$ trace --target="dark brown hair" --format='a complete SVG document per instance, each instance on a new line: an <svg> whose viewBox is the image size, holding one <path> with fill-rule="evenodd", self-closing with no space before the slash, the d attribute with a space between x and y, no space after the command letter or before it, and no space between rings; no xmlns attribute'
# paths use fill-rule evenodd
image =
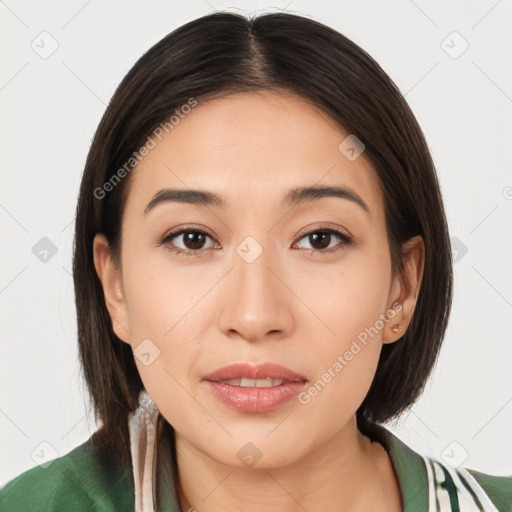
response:
<svg viewBox="0 0 512 512"><path fill-rule="evenodd" d="M156 44L138 60L119 85L106 110L93 139L84 169L76 212L73 271L76 300L79 350L85 378L96 414L103 424L93 437L93 441L103 454L125 463L129 461L129 441L126 423L127 415L137 407L138 395L143 386L130 347L114 334L93 260L93 238L98 232L106 235L115 263L120 264L121 224L130 178L128 174L100 197L98 192L144 143L153 130L192 98L199 101L232 93L270 89L297 94L324 110L348 132L356 135L365 144L365 154L371 161L384 197L387 229L393 272L402 272L401 244L419 234L425 243L424 275L412 321L400 342L383 345L378 367L370 389L357 413L358 426L382 422L398 416L418 398L436 361L445 332L451 306L453 279L449 234L435 168L421 129L401 93L380 66L359 46L335 30L305 17L284 13L266 14L249 18L235 14L219 12L199 18L176 29Z"/></svg>

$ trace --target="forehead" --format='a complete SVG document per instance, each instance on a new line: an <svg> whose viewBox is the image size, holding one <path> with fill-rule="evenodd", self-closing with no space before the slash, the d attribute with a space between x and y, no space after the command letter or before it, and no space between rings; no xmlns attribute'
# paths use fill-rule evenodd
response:
<svg viewBox="0 0 512 512"><path fill-rule="evenodd" d="M131 184L125 210L136 208L141 213L155 194L165 188L197 189L210 191L226 199L229 208L257 203L259 207L280 206L284 197L290 189L316 185L325 186L345 186L356 192L368 206L372 215L380 215L383 207L381 192L369 161L364 153L354 160L349 160L338 147L350 134L323 111L304 99L292 94L263 91L247 93L237 93L200 103L185 115L181 115L177 124L159 140L153 137L156 144L131 173Z"/></svg>

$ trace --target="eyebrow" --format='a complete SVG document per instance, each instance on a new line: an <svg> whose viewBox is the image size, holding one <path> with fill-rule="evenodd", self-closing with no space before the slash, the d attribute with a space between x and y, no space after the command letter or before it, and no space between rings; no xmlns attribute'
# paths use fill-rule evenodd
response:
<svg viewBox="0 0 512 512"><path fill-rule="evenodd" d="M223 197L211 192L202 190L182 189L166 188L157 192L146 206L143 214L146 214L160 204L172 202L185 203L197 206L214 207L221 209L227 209L227 203ZM348 187L322 186L314 186L291 189L283 199L283 206L289 207L308 202L316 201L323 198L332 197L340 198L351 201L359 206L370 215L370 211L367 205L357 193Z"/></svg>

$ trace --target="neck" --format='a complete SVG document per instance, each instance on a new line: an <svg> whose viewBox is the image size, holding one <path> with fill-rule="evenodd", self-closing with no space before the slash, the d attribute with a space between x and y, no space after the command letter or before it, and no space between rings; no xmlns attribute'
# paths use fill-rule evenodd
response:
<svg viewBox="0 0 512 512"><path fill-rule="evenodd" d="M176 447L179 481L178 497L182 511L212 512L220 510L247 510L251 512L298 512L320 510L350 510L401 511L399 487L390 460L382 445L372 441L357 429L354 417L350 422L333 438L304 457L283 466L268 468L242 468L229 466L219 462L193 447L176 431Z"/></svg>

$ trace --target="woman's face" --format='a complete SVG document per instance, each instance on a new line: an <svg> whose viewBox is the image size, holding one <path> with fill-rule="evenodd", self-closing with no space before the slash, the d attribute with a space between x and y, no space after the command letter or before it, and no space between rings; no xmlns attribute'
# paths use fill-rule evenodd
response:
<svg viewBox="0 0 512 512"><path fill-rule="evenodd" d="M241 467L258 458L258 467L286 466L354 427L353 419L372 382L383 342L395 342L404 333L393 334L390 326L406 321L411 308L403 284L392 275L382 196L362 148L328 116L296 96L267 92L241 93L199 104L165 135L131 173L131 182L123 217L121 261L122 271L104 264L102 237L95 239L96 262L117 336L131 345L144 386L167 421L175 428L182 441L219 462ZM308 187L336 187L344 190L337 195L299 192ZM201 195L165 196L166 189L209 194L206 199ZM249 366L230 373L217 371L235 363ZM288 373L269 368L253 368L268 363L284 367ZM169 238L169 232L186 231ZM177 255L175 249L193 253ZM214 193L221 201L209 201Z"/></svg>

